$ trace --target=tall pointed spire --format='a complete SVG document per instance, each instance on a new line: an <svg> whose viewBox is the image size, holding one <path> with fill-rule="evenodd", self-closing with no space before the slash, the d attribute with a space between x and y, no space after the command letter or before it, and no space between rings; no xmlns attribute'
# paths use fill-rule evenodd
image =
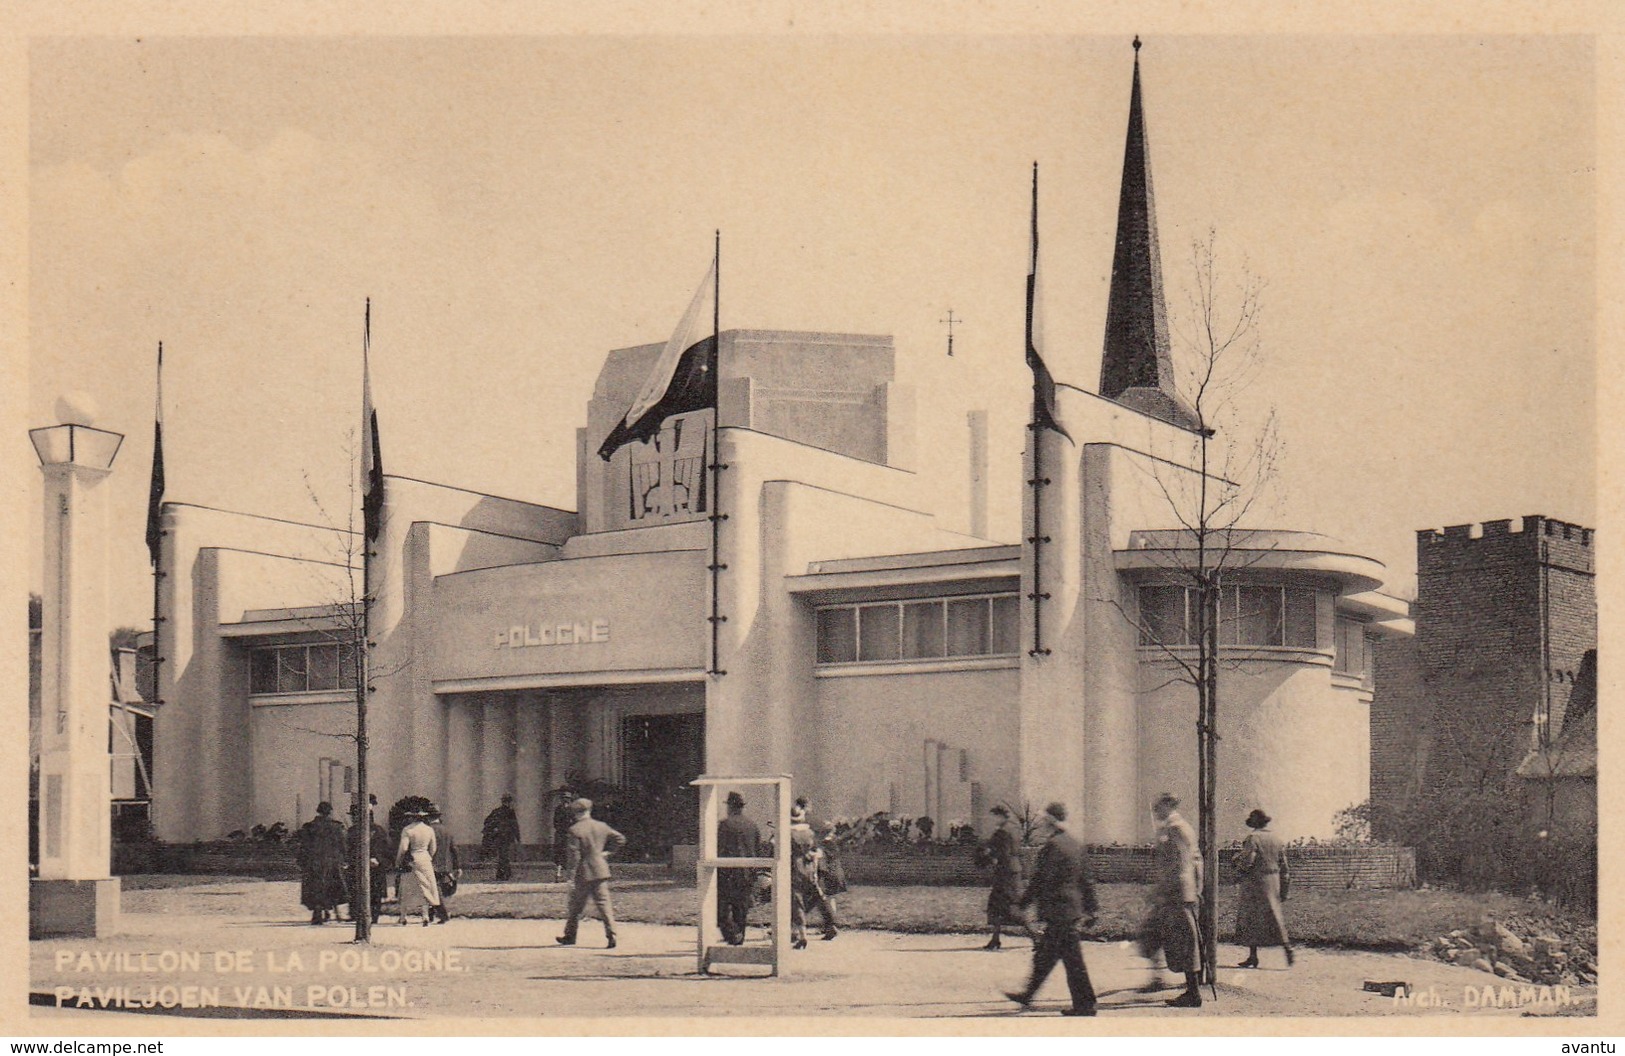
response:
<svg viewBox="0 0 1625 1056"><path fill-rule="evenodd" d="M1134 38L1135 59L1100 383L1100 395L1182 427L1197 428L1196 416L1176 394L1156 222L1154 192L1143 108L1139 61L1140 39Z"/></svg>

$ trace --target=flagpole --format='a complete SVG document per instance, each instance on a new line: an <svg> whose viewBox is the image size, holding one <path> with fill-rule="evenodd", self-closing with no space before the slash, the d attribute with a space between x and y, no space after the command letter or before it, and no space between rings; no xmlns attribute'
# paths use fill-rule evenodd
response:
<svg viewBox="0 0 1625 1056"><path fill-rule="evenodd" d="M1041 420L1039 380L1035 373L1032 418L1028 427L1032 436L1033 476L1027 482L1033 492L1033 530L1027 541L1033 546L1033 588L1028 596L1033 604L1034 640L1029 654L1034 657L1048 655L1050 651L1042 646L1042 604L1050 595L1042 589L1042 546L1051 540L1041 530L1042 489L1051 482L1043 475L1042 458L1045 426ZM1033 167L1031 224L1032 259L1027 292L1027 347L1030 356L1034 347L1035 303L1037 295L1038 237L1038 164L1035 160Z"/></svg>
<svg viewBox="0 0 1625 1056"><path fill-rule="evenodd" d="M709 618L711 630L711 653L710 674L718 676L727 674L720 666L720 627L727 618L720 613L720 574L727 566L720 561L720 543L721 523L727 517L720 509L720 470L727 468L720 459L720 228L715 231L713 270L713 333L711 355L711 382L713 389L713 422L711 444L711 509L709 518L711 526L711 614Z"/></svg>
<svg viewBox="0 0 1625 1056"><path fill-rule="evenodd" d="M162 563L162 513L164 478L162 451L162 373L163 345L161 340L158 344L156 377L155 414L154 481L149 496L149 518L157 528L156 543L151 553L153 569L153 634L152 703L155 709L162 703L161 678L162 655L160 629L163 622L161 599L164 574ZM147 785L147 794L150 800L152 790L149 778Z"/></svg>
<svg viewBox="0 0 1625 1056"><path fill-rule="evenodd" d="M363 577L358 639L352 642L356 671L356 779L358 812L354 823L362 827L360 838L353 838L352 865L357 888L356 899L350 906L357 943L369 943L372 918L371 870L370 865L373 821L368 784L368 742L367 725L368 695L371 691L369 663L373 541L368 530L371 526L366 510L370 480L367 467L376 440L372 424L373 412L370 395L370 300L365 301L363 347L363 413L362 462L363 491L362 573Z"/></svg>

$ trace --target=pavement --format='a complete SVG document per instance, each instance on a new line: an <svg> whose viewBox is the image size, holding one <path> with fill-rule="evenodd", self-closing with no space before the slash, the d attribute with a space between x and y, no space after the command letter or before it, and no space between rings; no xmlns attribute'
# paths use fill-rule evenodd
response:
<svg viewBox="0 0 1625 1056"><path fill-rule="evenodd" d="M725 966L706 976L697 971L694 928L625 922L616 950L605 950L601 925L584 920L578 946L559 946L559 921L456 918L439 926L379 924L369 948L354 945L352 925L312 926L280 912L250 909L234 914L125 911L118 935L94 940L45 940L30 943L30 986L36 1021L127 1022L119 1029L171 1031L179 1018L263 1021L326 1019L433 1021L519 1017L544 1021L610 1019L636 1030L626 1017L864 1017L1022 1021L1056 1016L1068 1001L1063 972L1057 968L1027 1013L1001 995L1022 985L1031 958L1027 940L1007 938L1003 952L984 952L981 937L850 930L790 954L782 975L769 978L759 966ZM1402 955L1304 948L1289 971L1277 950L1263 950L1261 970L1221 969L1217 990L1200 1010L1171 1009L1162 1002L1178 993L1140 994L1148 969L1128 943L1085 943L1085 956L1100 999L1100 1020L1260 1017L1473 1017L1596 1013L1595 987L1561 992L1510 986L1482 972ZM1405 981L1419 1000L1400 1000L1361 989L1366 981ZM1244 950L1221 946L1220 964L1235 964ZM752 928L752 941L766 941L763 929ZM229 896L231 884L210 889Z"/></svg>

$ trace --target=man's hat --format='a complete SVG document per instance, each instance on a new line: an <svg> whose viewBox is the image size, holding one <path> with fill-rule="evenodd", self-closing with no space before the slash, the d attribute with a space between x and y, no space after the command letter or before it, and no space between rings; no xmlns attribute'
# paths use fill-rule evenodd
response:
<svg viewBox="0 0 1625 1056"><path fill-rule="evenodd" d="M1005 804L996 804L990 808L990 813L1006 817L1010 816L1010 810Z"/></svg>
<svg viewBox="0 0 1625 1056"><path fill-rule="evenodd" d="M501 802L505 804L513 802L514 798L513 794L504 794L501 798Z"/></svg>
<svg viewBox="0 0 1625 1056"><path fill-rule="evenodd" d="M585 814L590 812L593 807L592 800L584 798L577 798L571 805L573 811L578 814Z"/></svg>
<svg viewBox="0 0 1625 1056"><path fill-rule="evenodd" d="M317 815L330 815L333 810L331 803L326 801L321 801L316 808Z"/></svg>
<svg viewBox="0 0 1625 1056"><path fill-rule="evenodd" d="M1265 812L1260 809L1254 808L1246 818L1245 823L1248 827L1256 829L1263 828L1270 824L1272 820Z"/></svg>
<svg viewBox="0 0 1625 1056"><path fill-rule="evenodd" d="M1067 818L1067 810L1065 805L1059 802L1052 802L1046 806L1044 813L1051 819L1057 822L1065 822Z"/></svg>
<svg viewBox="0 0 1625 1056"><path fill-rule="evenodd" d="M806 820L806 811L803 807L797 806L791 809L790 814L790 820L793 822L801 822Z"/></svg>
<svg viewBox="0 0 1625 1056"><path fill-rule="evenodd" d="M730 791L726 798L726 805L741 807L745 806L745 801L742 795L736 791Z"/></svg>
<svg viewBox="0 0 1625 1056"><path fill-rule="evenodd" d="M1153 803L1153 807L1163 807L1174 808L1178 806L1180 801L1177 797L1167 792L1162 792Z"/></svg>

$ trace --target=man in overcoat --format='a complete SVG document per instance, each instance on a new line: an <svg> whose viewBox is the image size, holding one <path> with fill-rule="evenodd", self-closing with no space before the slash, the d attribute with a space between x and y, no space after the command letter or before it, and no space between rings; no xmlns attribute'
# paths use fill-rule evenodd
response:
<svg viewBox="0 0 1625 1056"><path fill-rule="evenodd" d="M1201 962L1196 910L1203 877L1204 864L1193 828L1177 813L1178 798L1164 792L1153 802L1152 811L1157 823L1155 854L1156 875L1151 911L1141 934L1141 951L1153 964L1153 978L1143 989L1148 993L1163 988L1155 957L1161 952L1169 971L1185 975L1185 992L1166 1003L1174 1007L1202 1007L1199 985Z"/></svg>
<svg viewBox="0 0 1625 1056"><path fill-rule="evenodd" d="M514 851L522 839L512 794L504 794L499 805L488 814L482 826L482 856L496 858L495 880L506 881L512 879L512 860Z"/></svg>
<svg viewBox="0 0 1625 1056"><path fill-rule="evenodd" d="M748 914L752 900L754 870L747 868L722 868L717 873L718 907L718 922L725 941L731 945L741 945L745 938ZM758 826L744 814L745 801L738 791L730 791L726 799L727 816L718 823L717 854L718 858L761 858L760 834Z"/></svg>
<svg viewBox="0 0 1625 1056"><path fill-rule="evenodd" d="M1052 802L1045 810L1041 823L1048 831L1048 839L1038 856L1032 877L1019 902L1024 907L1036 903L1038 918L1045 924L1043 933L1035 944L1031 976L1025 989L1005 995L1026 1009L1058 960L1064 965L1072 1006L1062 1011L1065 1016L1095 1016L1096 998L1083 957L1079 929L1091 921L1099 908L1083 845L1067 831L1065 805Z"/></svg>
<svg viewBox="0 0 1625 1056"><path fill-rule="evenodd" d="M592 801L580 797L571 805L576 820L568 832L567 867L574 878L564 934L557 941L562 945L575 945L579 922L588 900L592 900L604 926L607 948L613 949L617 946L609 884L611 874L607 858L625 845L625 837L606 823L591 818Z"/></svg>

